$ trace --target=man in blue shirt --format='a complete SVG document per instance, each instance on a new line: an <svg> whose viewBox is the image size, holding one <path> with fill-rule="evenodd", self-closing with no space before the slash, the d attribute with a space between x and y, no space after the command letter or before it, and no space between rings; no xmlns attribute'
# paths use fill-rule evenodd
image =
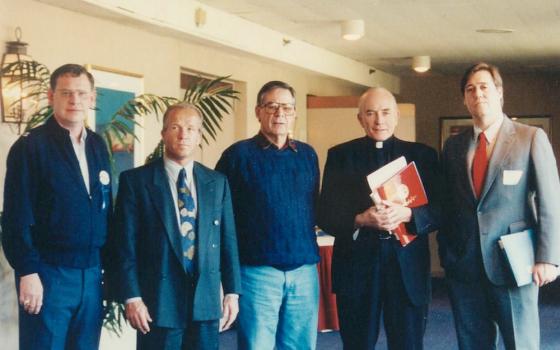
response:
<svg viewBox="0 0 560 350"><path fill-rule="evenodd" d="M224 152L215 169L226 175L230 183L237 231L241 266L241 278L243 294L240 298L238 345L240 349L270 350L275 349L315 349L316 343L318 312L318 275L316 264L319 260L315 231L315 202L318 194L319 178L317 155L310 145L289 138L296 116L294 88L283 82L271 81L263 86L258 94L255 112L260 124L260 131L255 137L235 143Z"/></svg>
<svg viewBox="0 0 560 350"><path fill-rule="evenodd" d="M45 123L19 138L11 148L8 156L4 195L4 214L2 218L3 242L6 257L15 271L19 305L20 349L98 349L103 314L101 286L101 251L106 242L108 223L111 213L110 163L106 147L101 137L85 127L87 112L95 103L94 77L81 66L67 63L54 71L51 77L48 98L55 114Z"/></svg>

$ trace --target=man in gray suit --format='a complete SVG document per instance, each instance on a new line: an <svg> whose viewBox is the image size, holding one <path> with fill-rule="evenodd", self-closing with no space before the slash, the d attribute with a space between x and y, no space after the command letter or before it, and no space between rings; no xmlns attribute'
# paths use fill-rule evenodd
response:
<svg viewBox="0 0 560 350"><path fill-rule="evenodd" d="M461 82L464 103L472 116L474 127L446 140L442 156L442 162L446 197L442 206L445 211L443 226L438 236L441 262L445 269L460 349L496 349L499 329L507 349L539 349L538 288L555 280L557 276L557 266L560 262L560 185L555 158L549 141L543 130L512 121L502 113L503 99L502 79L497 68L484 62L468 68ZM535 263L532 270L534 283L517 288L507 262L498 245L499 236L520 231L531 227L535 233Z"/></svg>

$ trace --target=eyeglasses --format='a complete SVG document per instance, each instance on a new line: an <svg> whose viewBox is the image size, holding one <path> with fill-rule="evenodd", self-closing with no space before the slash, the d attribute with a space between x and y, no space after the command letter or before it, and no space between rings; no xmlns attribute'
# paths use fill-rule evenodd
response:
<svg viewBox="0 0 560 350"><path fill-rule="evenodd" d="M261 104L259 107L264 108L265 112L270 115L276 114L280 109L285 116L291 116L295 114L295 107L293 104L283 103L267 102L269 103Z"/></svg>
<svg viewBox="0 0 560 350"><path fill-rule="evenodd" d="M90 91L80 90L56 90L55 92L59 94L62 98L68 99L74 96L75 98L83 100L83 99L87 99L90 95Z"/></svg>

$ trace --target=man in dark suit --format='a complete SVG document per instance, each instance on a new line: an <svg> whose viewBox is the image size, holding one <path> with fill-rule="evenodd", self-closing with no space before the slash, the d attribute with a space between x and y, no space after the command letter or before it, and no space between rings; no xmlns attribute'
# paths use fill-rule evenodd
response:
<svg viewBox="0 0 560 350"><path fill-rule="evenodd" d="M554 280L557 275L557 266L560 262L560 186L555 158L546 134L541 129L514 122L503 114L503 84L498 68L481 62L471 67L465 73L460 85L465 104L472 116L473 127L446 140L442 156L445 195L444 220L438 238L441 262L445 269L460 349L495 349L498 341L498 328L507 349L539 349L538 288ZM531 227L536 235L533 275L534 283L520 287L516 286L507 262L499 247L498 241L502 235L518 232Z"/></svg>
<svg viewBox="0 0 560 350"><path fill-rule="evenodd" d="M383 311L384 323L390 349L422 349L426 322L427 306L430 299L430 255L428 247L428 234L438 228L437 212L433 193L437 171L437 155L434 150L422 144L402 141L393 136L399 117L399 113L395 98L390 92L382 88L371 88L360 97L358 119L367 136L334 147L329 150L325 168L320 202L319 225L324 231L335 236L334 250L332 262L333 280L333 290L336 294L341 336L346 350L374 349L377 340L380 326L380 316ZM412 209L386 201L380 206L374 206L370 197L371 191L366 180L367 175L400 156L405 156L408 162L415 161L429 198L430 204ZM403 222L418 237L404 248L389 232Z"/></svg>
<svg viewBox="0 0 560 350"><path fill-rule="evenodd" d="M2 220L4 252L15 272L19 304L19 348L23 350L50 349L97 349L102 325L102 250L106 243L108 223L112 213L109 157L105 144L99 135L85 127L85 118L95 102L94 79L81 65L67 64L56 69L51 76L48 98L54 114L45 123L23 135L12 147L8 156L4 198L4 212Z"/></svg>
<svg viewBox="0 0 560 350"><path fill-rule="evenodd" d="M219 328L228 328L237 316L240 287L238 252L229 187L224 176L193 161L194 153L201 140L202 116L195 106L183 103L169 107L164 116L162 136L165 147L164 157L146 165L121 174L116 207L116 217L122 284L122 297L126 304L126 316L131 325L138 330L137 348L159 350L200 349L219 349ZM223 286L225 296L222 303L220 297L220 280Z"/></svg>

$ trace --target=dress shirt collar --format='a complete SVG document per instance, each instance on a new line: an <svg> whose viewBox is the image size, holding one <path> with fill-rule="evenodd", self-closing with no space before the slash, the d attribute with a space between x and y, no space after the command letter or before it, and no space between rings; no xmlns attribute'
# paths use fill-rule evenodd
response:
<svg viewBox="0 0 560 350"><path fill-rule="evenodd" d="M477 142L478 138L479 135L484 131L488 144L493 144L495 139L496 138L504 119L503 113L500 117L485 130L483 130L478 127L474 125L473 126L474 133L473 138L474 136L474 142Z"/></svg>
<svg viewBox="0 0 560 350"><path fill-rule="evenodd" d="M59 136L64 136L62 137L68 136L70 135L70 131L60 125L54 116L51 116L46 122L47 128L53 132L54 132ZM87 137L88 131L89 130L84 124L80 137L80 141L84 141Z"/></svg>
<svg viewBox="0 0 560 350"><path fill-rule="evenodd" d="M177 181L180 170L184 168L186 172L188 183L189 188L192 188L191 184L193 183L193 171L194 161L189 161L184 167L164 155L164 167L167 174L174 183L178 182Z"/></svg>
<svg viewBox="0 0 560 350"><path fill-rule="evenodd" d="M261 132L259 132L254 138L259 146L263 149L268 149L269 147L273 147L277 149L278 149L278 147L268 140L265 135ZM297 145L293 139L292 139L288 136L287 142L278 150L284 150L288 148L295 152L297 152Z"/></svg>
<svg viewBox="0 0 560 350"><path fill-rule="evenodd" d="M87 137L87 130L85 126L82 126L82 130L78 139L79 140L78 144L83 145L85 144L85 141ZM72 142L75 143L75 139L72 138Z"/></svg>

